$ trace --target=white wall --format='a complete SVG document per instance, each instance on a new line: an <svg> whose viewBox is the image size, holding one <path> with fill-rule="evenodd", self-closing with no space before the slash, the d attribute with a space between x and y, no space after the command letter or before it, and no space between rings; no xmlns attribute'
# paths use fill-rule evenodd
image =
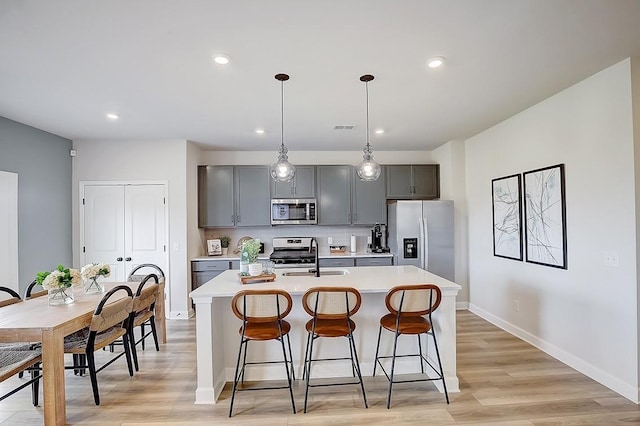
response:
<svg viewBox="0 0 640 426"><path fill-rule="evenodd" d="M634 182L634 141L633 137L630 60L626 60L585 80L466 141L466 179L469 221L469 273L471 310L532 343L632 400L638 402L638 311L636 259L636 200ZM559 163L565 163L568 255L568 270L562 270L493 256L492 235L491 179ZM604 266L605 251L619 252L619 267ZM513 310L513 299L520 300L519 313Z"/></svg>
<svg viewBox="0 0 640 426"><path fill-rule="evenodd" d="M457 298L457 309L467 309L469 300L467 222L466 184L465 175L465 144L463 140L449 142L431 152L432 161L440 165L440 173L441 199L454 200L455 230L455 282L462 286Z"/></svg>
<svg viewBox="0 0 640 426"><path fill-rule="evenodd" d="M79 263L79 181L168 181L169 238L167 246L169 251L169 284L167 306L167 311L170 318L187 318L191 304L188 298L189 274L187 231L188 204L187 183L187 142L183 140L166 141L73 141L73 147L78 152L73 162L73 189L72 193L73 213L73 251L75 264ZM190 180L193 190L196 191L193 180Z"/></svg>

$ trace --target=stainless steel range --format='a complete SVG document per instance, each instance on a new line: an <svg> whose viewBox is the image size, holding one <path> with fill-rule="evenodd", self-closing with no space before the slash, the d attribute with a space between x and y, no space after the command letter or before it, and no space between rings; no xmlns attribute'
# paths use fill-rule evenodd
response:
<svg viewBox="0 0 640 426"><path fill-rule="evenodd" d="M273 239L273 251L270 256L270 260L278 267L308 267L315 264L315 253L318 247L311 248L311 237L283 237Z"/></svg>

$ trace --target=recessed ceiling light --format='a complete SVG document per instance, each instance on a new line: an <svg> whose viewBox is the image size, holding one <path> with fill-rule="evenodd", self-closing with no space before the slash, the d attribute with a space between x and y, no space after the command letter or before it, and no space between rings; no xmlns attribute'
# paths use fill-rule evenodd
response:
<svg viewBox="0 0 640 426"><path fill-rule="evenodd" d="M255 128L255 133L260 134L264 134L265 132L265 130L261 128L257 128L256 130Z"/></svg>
<svg viewBox="0 0 640 426"><path fill-rule="evenodd" d="M383 129L376 129L375 132L377 134L384 134L385 132L385 130Z"/></svg>
<svg viewBox="0 0 640 426"><path fill-rule="evenodd" d="M228 64L230 61L230 60L229 56L221 54L215 54L213 58L214 62L218 63L216 64L224 65Z"/></svg>
<svg viewBox="0 0 640 426"><path fill-rule="evenodd" d="M106 116L109 120L118 120L120 118L119 114L115 113L107 113Z"/></svg>
<svg viewBox="0 0 640 426"><path fill-rule="evenodd" d="M445 58L440 56L436 56L429 59L427 63L430 68L437 68L443 65L445 61Z"/></svg>

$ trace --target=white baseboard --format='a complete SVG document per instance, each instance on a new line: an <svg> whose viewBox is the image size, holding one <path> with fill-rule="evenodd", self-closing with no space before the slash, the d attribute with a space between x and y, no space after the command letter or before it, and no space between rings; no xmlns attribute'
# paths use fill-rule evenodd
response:
<svg viewBox="0 0 640 426"><path fill-rule="evenodd" d="M470 303L469 304L468 310L489 322L530 344L574 369L589 377L637 404L640 404L640 389L630 385L576 356L567 352L512 324Z"/></svg>
<svg viewBox="0 0 640 426"><path fill-rule="evenodd" d="M460 302L461 301L457 302L456 303L456 310L469 310L469 302L464 301Z"/></svg>
<svg viewBox="0 0 640 426"><path fill-rule="evenodd" d="M172 319L170 320L177 319L187 319L190 317L190 313L187 311L170 311L168 316L167 319Z"/></svg>

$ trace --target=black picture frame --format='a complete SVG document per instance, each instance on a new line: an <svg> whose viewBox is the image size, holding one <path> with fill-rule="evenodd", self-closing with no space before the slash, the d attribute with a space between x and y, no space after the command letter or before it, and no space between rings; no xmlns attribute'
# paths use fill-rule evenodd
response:
<svg viewBox="0 0 640 426"><path fill-rule="evenodd" d="M523 260L522 227L521 177L520 173L508 176L492 179L492 207L493 229L493 252L494 256L520 261Z"/></svg>
<svg viewBox="0 0 640 426"><path fill-rule="evenodd" d="M523 179L525 215L525 244L526 262L562 269L567 269L567 242L566 219L565 170L564 163L524 172Z"/></svg>

